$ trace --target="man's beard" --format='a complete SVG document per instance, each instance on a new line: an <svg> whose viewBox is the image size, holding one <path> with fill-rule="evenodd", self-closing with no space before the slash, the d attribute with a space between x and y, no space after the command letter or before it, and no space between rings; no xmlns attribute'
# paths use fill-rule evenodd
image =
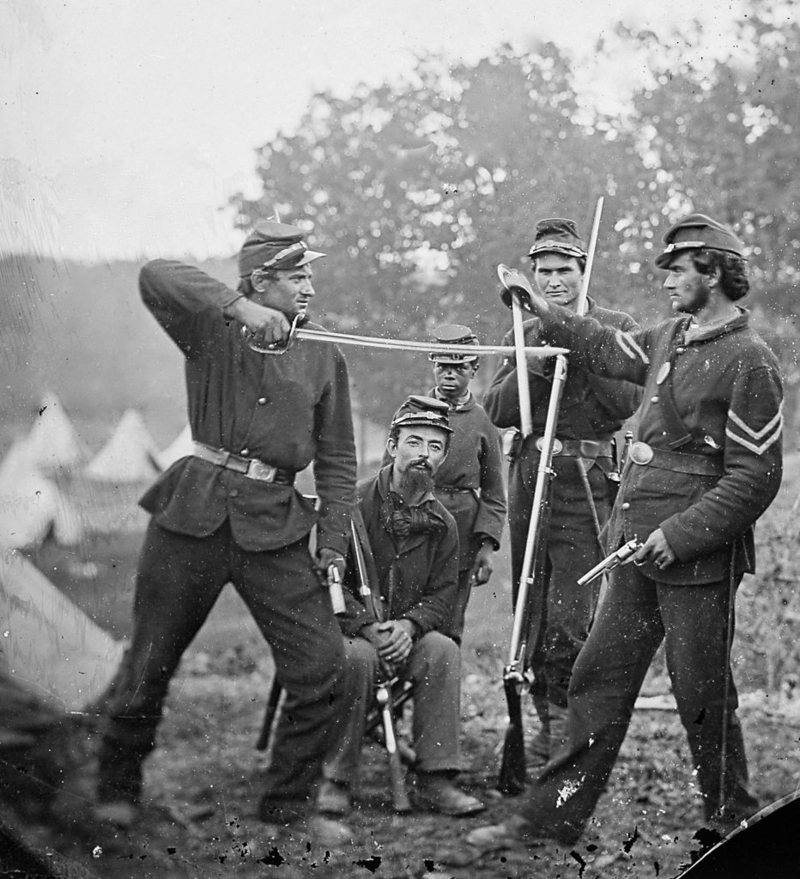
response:
<svg viewBox="0 0 800 879"><path fill-rule="evenodd" d="M411 465L401 474L400 483L401 491L409 496L413 496L433 489L434 483L432 472L428 466L415 465Z"/></svg>
<svg viewBox="0 0 800 879"><path fill-rule="evenodd" d="M691 315L696 315L708 305L710 297L710 286L703 280L698 280L696 287L692 292L692 296L689 302L679 309L679 313Z"/></svg>

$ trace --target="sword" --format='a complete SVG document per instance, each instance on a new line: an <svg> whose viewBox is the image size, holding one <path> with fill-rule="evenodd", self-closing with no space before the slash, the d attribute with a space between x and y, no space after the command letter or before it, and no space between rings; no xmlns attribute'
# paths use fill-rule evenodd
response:
<svg viewBox="0 0 800 879"><path fill-rule="evenodd" d="M303 340L395 350L432 353L475 354L487 353L509 355L515 354L517 350L514 346L490 345L466 345L379 338L299 327L299 314L292 322L288 339L280 342L264 344L246 327L242 326L242 335L247 338L249 346L258 353L276 355L285 353L296 339ZM549 346L524 347L524 353L546 357L569 353L569 349Z"/></svg>

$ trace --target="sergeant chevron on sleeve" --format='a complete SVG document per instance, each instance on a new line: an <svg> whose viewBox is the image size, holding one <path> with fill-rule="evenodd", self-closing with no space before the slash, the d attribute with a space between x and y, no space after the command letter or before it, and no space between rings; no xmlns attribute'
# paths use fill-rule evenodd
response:
<svg viewBox="0 0 800 879"><path fill-rule="evenodd" d="M605 327L590 317L581 318L530 289L524 290L528 307L540 317L542 340L571 348L570 358L597 375L627 379L644 387L637 437L630 447L619 490L605 533L608 553L634 537L643 543L631 560L612 571L608 592L574 668L568 694L568 747L541 770L517 821L476 830L467 840L476 845L493 845L510 836L522 842L545 838L572 845L582 834L610 777L649 663L662 640L679 713L686 729L707 824L724 834L759 808L749 791L744 741L736 714L737 692L729 666L736 590L743 574L755 570L753 527L778 492L782 476L782 381L776 357L750 325L749 313L737 303L749 290L743 244L728 228L703 214L692 214L668 229L656 265L668 273L664 283L675 317L652 328L630 331Z"/></svg>

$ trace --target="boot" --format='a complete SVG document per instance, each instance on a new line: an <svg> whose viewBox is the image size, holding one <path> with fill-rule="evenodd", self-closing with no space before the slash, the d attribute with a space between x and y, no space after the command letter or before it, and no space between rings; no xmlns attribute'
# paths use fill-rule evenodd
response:
<svg viewBox="0 0 800 879"><path fill-rule="evenodd" d="M553 703L549 703L548 707L549 725L549 752L548 759L551 760L558 756L566 749L568 742L568 709L557 705Z"/></svg>

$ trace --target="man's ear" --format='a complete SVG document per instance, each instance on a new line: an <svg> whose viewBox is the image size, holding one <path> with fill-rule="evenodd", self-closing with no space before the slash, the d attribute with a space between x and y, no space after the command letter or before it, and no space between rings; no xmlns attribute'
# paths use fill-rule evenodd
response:
<svg viewBox="0 0 800 879"><path fill-rule="evenodd" d="M250 275L250 282L253 289L258 292L264 292L266 288L269 278L265 273L258 269L257 269Z"/></svg>
<svg viewBox="0 0 800 879"><path fill-rule="evenodd" d="M392 459L395 459L397 452L397 446L395 440L389 437L386 443L386 448L388 452Z"/></svg>

